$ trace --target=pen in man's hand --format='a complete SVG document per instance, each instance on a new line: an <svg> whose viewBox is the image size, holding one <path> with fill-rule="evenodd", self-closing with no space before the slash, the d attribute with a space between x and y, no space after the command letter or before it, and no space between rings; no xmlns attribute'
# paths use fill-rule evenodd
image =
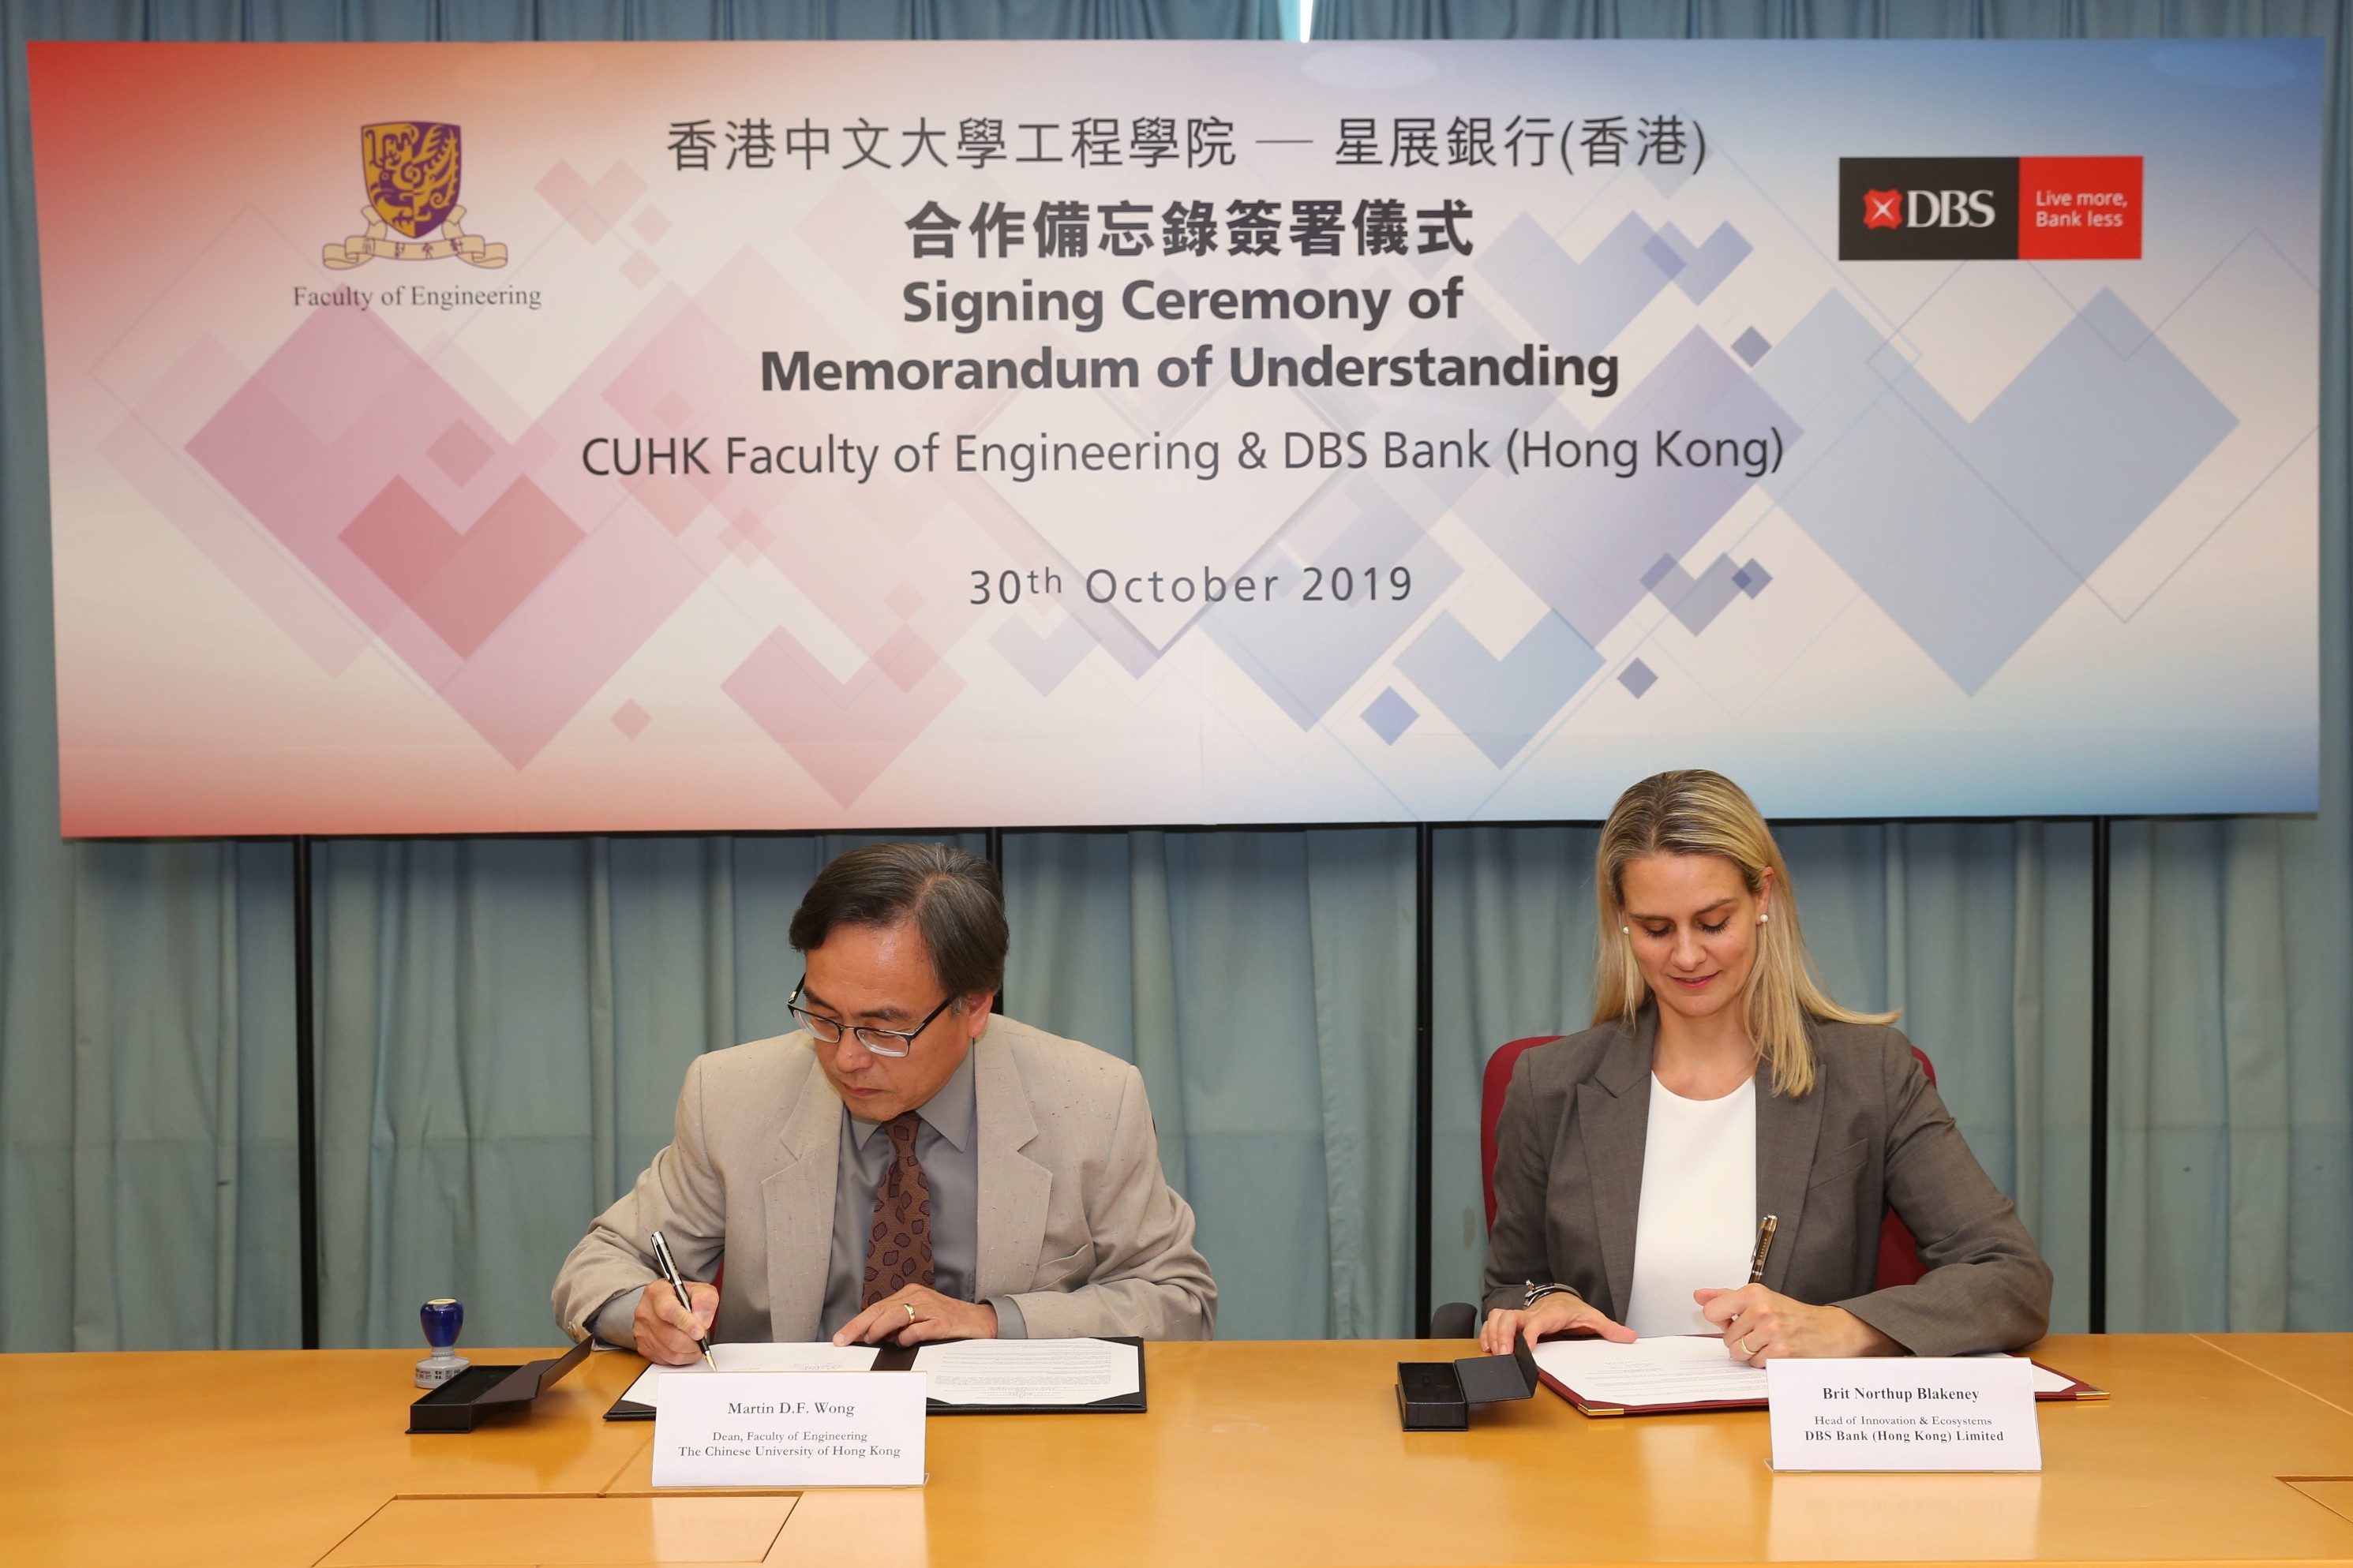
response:
<svg viewBox="0 0 2353 1568"><path fill-rule="evenodd" d="M1768 1256L1778 1226L1778 1215L1768 1214L1761 1219L1748 1279L1748 1284L1760 1284L1763 1280Z"/></svg>
<svg viewBox="0 0 2353 1568"><path fill-rule="evenodd" d="M661 1232L658 1229L650 1232L650 1242L656 1259L675 1292L680 1303L691 1319L694 1310L687 1289ZM697 1341L703 1360L713 1371L717 1370L712 1355L711 1343L707 1336L698 1334Z"/></svg>

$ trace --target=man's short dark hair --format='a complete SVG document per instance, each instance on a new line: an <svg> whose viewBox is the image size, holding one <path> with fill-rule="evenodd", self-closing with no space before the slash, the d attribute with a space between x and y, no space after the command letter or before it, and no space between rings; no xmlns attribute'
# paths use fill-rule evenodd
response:
<svg viewBox="0 0 2353 1568"><path fill-rule="evenodd" d="M912 918L925 942L936 980L950 997L999 991L1009 939L999 873L988 861L953 847L934 843L892 842L846 851L823 868L807 892L788 929L791 946L804 953L822 944L838 925L886 929Z"/></svg>

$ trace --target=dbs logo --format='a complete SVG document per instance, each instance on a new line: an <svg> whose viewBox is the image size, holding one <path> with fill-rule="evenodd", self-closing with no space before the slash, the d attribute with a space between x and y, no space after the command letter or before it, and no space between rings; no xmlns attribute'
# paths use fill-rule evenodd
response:
<svg viewBox="0 0 2353 1568"><path fill-rule="evenodd" d="M2048 259L2133 259L2141 256L2142 159L2135 155L1995 157L1840 157L1836 212L1841 261Z"/></svg>
<svg viewBox="0 0 2353 1568"><path fill-rule="evenodd" d="M1997 220L1992 189L1866 190L1863 195L1863 226L1866 229L1991 228Z"/></svg>
<svg viewBox="0 0 2353 1568"><path fill-rule="evenodd" d="M1992 189L1913 190L1907 193L1905 224L1907 227L1989 228L1996 223Z"/></svg>

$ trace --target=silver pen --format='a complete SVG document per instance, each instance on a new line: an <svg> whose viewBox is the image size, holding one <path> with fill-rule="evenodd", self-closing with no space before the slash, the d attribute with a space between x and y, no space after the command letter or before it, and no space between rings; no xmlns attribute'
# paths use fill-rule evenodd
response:
<svg viewBox="0 0 2353 1568"><path fill-rule="evenodd" d="M685 1284L661 1232L657 1229L650 1233L650 1243L657 1261L673 1289L681 1307L691 1316L694 1310ZM698 1344L704 1361L712 1370L717 1371L709 1338L698 1334Z"/></svg>

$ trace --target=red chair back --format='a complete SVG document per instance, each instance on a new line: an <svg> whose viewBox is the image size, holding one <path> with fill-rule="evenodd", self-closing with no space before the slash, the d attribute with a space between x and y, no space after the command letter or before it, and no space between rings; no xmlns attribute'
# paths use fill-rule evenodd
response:
<svg viewBox="0 0 2353 1568"><path fill-rule="evenodd" d="M1560 1036L1525 1037L1506 1043L1491 1056L1483 1072L1481 1127L1481 1150L1487 1226L1492 1230L1497 1211L1493 1179L1497 1154L1496 1130L1512 1074L1521 1055L1530 1048L1559 1039Z"/></svg>
<svg viewBox="0 0 2353 1568"><path fill-rule="evenodd" d="M1481 1128L1481 1151L1487 1222L1491 1230L1495 1217L1493 1171L1497 1155L1496 1129L1512 1074L1522 1053L1563 1037L1530 1037L1508 1042L1491 1056L1483 1073ZM1883 1289L1917 1282L1928 1271L1920 1259L1915 1238L1891 1207L1883 1215L1873 1289ZM1936 1081L1933 1064L1915 1046L1912 1050L1932 1085Z"/></svg>

